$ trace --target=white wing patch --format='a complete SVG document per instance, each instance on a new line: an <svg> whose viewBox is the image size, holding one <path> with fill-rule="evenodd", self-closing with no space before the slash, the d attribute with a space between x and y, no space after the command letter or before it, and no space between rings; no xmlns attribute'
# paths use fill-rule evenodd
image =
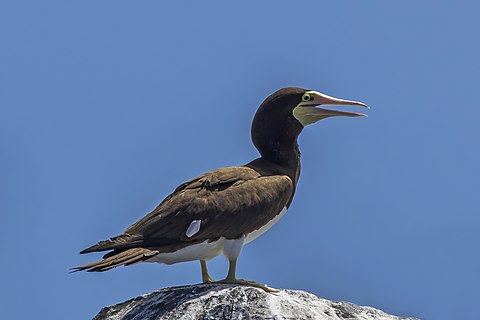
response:
<svg viewBox="0 0 480 320"><path fill-rule="evenodd" d="M199 232L201 224L201 220L193 220L190 224L187 230L186 231L186 236L189 238L193 236L194 235Z"/></svg>

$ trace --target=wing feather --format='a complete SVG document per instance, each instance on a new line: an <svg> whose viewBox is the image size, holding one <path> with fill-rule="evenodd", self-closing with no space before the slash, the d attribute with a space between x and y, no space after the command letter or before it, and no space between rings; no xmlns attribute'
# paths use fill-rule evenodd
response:
<svg viewBox="0 0 480 320"><path fill-rule="evenodd" d="M285 207L293 193L293 183L288 176L282 175L262 176L252 169L240 167L229 168L227 173L214 171L206 174L199 179L179 190L168 198L151 213L149 217L127 229L126 233L141 234L145 241L155 247L174 242L189 242L199 240L213 240L223 236L229 239L235 239L244 234L252 232L269 221ZM201 220L200 230L190 238L186 236L186 231L193 220Z"/></svg>
<svg viewBox="0 0 480 320"><path fill-rule="evenodd" d="M109 240L100 242L100 244L89 248L82 252L102 251L112 249L120 250L134 247L147 248L161 252L169 252L193 243L197 243L207 240L212 241L221 237L229 239L235 239L257 229L272 219L287 205L293 194L294 188L292 180L287 175L275 175L263 176L256 170L246 167L226 167L203 174L181 185L149 214L128 228L123 235L112 238L112 246L107 245ZM200 230L190 237L185 234L193 220L201 220Z"/></svg>

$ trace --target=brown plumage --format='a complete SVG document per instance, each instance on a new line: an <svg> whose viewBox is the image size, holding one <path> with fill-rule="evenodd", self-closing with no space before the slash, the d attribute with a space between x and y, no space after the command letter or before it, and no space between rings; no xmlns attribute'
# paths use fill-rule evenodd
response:
<svg viewBox="0 0 480 320"><path fill-rule="evenodd" d="M284 88L269 96L260 106L253 120L251 133L253 143L260 153L261 157L243 166L226 167L208 172L177 187L173 193L165 198L154 210L127 229L123 234L101 242L80 252L85 253L112 250L99 261L73 268L74 271L105 271L121 265L129 265L144 261L166 263L174 263L193 260L201 260L203 282L213 282L208 274L205 261L223 253L229 260L230 264L227 278L221 282L255 285L269 291L268 287L248 281L239 280L235 278L236 261L244 244L254 239L270 228L286 211L293 199L300 172L300 153L297 140L304 126L329 117L342 115L352 117L362 116L362 114L317 108L315 106L326 104L367 106L359 102L337 99L318 92L299 88Z"/></svg>
<svg viewBox="0 0 480 320"><path fill-rule="evenodd" d="M206 173L181 185L149 214L128 228L123 234L98 243L80 252L81 254L99 251L115 250L105 255L103 260L74 268L74 271L86 270L91 271L105 271L122 264L128 265L147 260L157 253L173 252L186 246L207 241L214 241L222 237L229 239L237 239L242 235L252 232L268 222L286 206L293 194L293 184L291 178L275 170L263 176L259 163L249 165L258 169L247 167L226 167ZM184 234L192 220L202 220L202 226L199 232L189 238Z"/></svg>

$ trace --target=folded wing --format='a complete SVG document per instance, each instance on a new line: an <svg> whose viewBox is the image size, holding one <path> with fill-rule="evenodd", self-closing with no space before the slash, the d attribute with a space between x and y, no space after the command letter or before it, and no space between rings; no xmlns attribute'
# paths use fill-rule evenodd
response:
<svg viewBox="0 0 480 320"><path fill-rule="evenodd" d="M172 252L188 245L205 241L213 241L221 237L229 239L236 239L257 229L264 225L274 218L287 204L293 192L293 183L287 175L275 175L263 176L254 169L246 167L225 167L204 174L181 185L149 214L131 226L121 235L99 243L80 252L85 253L97 251L115 250L105 255L103 259L111 259L129 250L136 253L135 258L129 258L133 263L145 260L144 256L150 258L153 253L164 252ZM77 270L91 269L96 267L91 264L77 268ZM132 251L133 248L141 248L149 251Z"/></svg>

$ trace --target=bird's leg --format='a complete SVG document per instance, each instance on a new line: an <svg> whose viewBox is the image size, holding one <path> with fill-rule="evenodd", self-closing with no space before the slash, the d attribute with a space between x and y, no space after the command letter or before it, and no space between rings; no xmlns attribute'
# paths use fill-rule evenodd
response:
<svg viewBox="0 0 480 320"><path fill-rule="evenodd" d="M214 281L210 276L208 273L207 265L205 260L200 260L201 267L202 273L202 282L205 283L213 283Z"/></svg>
<svg viewBox="0 0 480 320"><path fill-rule="evenodd" d="M216 283L227 284L236 284L240 285L251 286L259 288L267 292L278 292L278 290L269 287L263 284L258 283L254 281L241 279L237 279L236 276L236 267L237 259L234 259L229 261L229 268L227 276L224 280L216 281Z"/></svg>
<svg viewBox="0 0 480 320"><path fill-rule="evenodd" d="M236 267L237 259L229 261L229 268L227 276L225 279L225 281L233 281L237 280L236 277Z"/></svg>

